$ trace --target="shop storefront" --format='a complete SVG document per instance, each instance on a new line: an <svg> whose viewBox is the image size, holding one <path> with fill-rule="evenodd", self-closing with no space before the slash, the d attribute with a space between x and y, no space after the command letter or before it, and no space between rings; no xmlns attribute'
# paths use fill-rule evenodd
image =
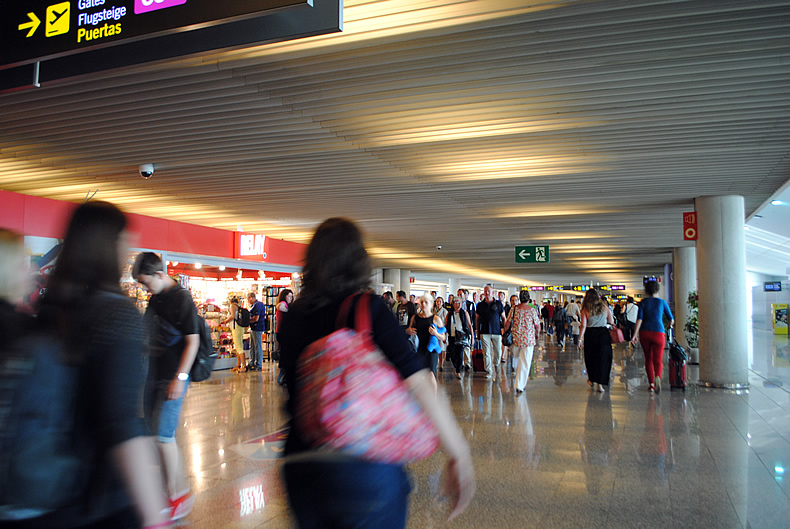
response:
<svg viewBox="0 0 790 529"><path fill-rule="evenodd" d="M264 358L270 358L275 346L275 307L281 290L288 287L297 295L301 287L300 272L305 245L266 237L261 234L241 233L132 214L128 214L131 245L121 283L122 289L135 300L139 310L145 311L148 295L131 276L131 269L136 255L141 251L152 251L160 255L167 265L167 273L191 292L199 312L211 326L218 354L217 369L235 366L229 325L220 324L227 316L230 298L236 296L245 306L247 293L253 292L266 306L266 330L264 342ZM32 305L45 290L47 277L55 265L60 247L60 240L69 217L76 204L0 191L0 226L25 234L26 251L30 258L30 267L36 278L37 287L29 300ZM249 348L249 339L244 339L245 347Z"/></svg>

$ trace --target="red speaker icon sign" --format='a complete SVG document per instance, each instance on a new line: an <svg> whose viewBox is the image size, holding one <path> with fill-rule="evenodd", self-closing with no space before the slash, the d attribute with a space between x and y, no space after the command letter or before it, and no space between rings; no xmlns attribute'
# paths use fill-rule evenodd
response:
<svg viewBox="0 0 790 529"><path fill-rule="evenodd" d="M697 240L698 236L697 229L697 217L696 212L687 212L683 214L683 228L684 240Z"/></svg>

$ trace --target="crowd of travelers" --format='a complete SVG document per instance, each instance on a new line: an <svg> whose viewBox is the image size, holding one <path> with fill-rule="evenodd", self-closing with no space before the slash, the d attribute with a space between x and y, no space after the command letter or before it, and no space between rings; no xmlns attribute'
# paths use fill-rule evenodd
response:
<svg viewBox="0 0 790 529"><path fill-rule="evenodd" d="M135 258L131 275L152 295L143 316L118 286L127 253L127 216L111 203L92 200L77 208L68 226L56 266L35 316L22 313L15 306L25 290L26 271L22 236L0 229L0 323L3 333L0 398L4 485L16 478L18 487L0 490L0 528L164 528L188 514L193 502L175 435L201 339L201 321L189 292L168 276L161 258L149 251ZM366 361L357 366L373 388L389 379L387 391L405 392L447 457L446 472L451 519L461 514L471 502L476 485L470 448L437 381L449 358L456 380L480 370L493 383L510 367L517 396L525 392L540 335L564 348L571 340L583 353L590 388L601 393L608 387L612 363L611 327L621 326L631 344L642 343L651 391L660 391L664 317L674 323L666 302L656 297L657 285L646 284L646 297L638 307L631 299L612 308L596 289L588 289L580 306L575 300L535 303L526 289L511 297L487 284L480 293L460 288L446 300L432 292L417 297L402 291L375 296L370 293L371 264L359 228L349 219L333 218L320 224L307 248L301 293L284 290L276 306L279 380L287 389L286 408L292 419L284 451L283 476L290 506L299 527L406 527L410 482L405 466L408 457L361 456L357 445L328 450L302 416L305 402L312 402L301 381L332 354L344 354L335 343L364 348ZM253 335L250 359L240 354L235 373L261 367L261 337ZM253 292L247 297L251 332L258 334L263 313ZM240 299L233 298L225 322L236 321L242 312ZM48 379L49 393L32 383L42 377ZM241 334L233 334L234 345L240 350ZM41 398L51 399L44 416Z"/></svg>

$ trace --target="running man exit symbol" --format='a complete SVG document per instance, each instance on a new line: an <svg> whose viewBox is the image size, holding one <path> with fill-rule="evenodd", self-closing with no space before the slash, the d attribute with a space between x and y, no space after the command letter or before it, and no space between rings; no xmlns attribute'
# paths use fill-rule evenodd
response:
<svg viewBox="0 0 790 529"><path fill-rule="evenodd" d="M515 246L515 263L550 263L550 247L546 245L547 246Z"/></svg>
<svg viewBox="0 0 790 529"><path fill-rule="evenodd" d="M54 5L48 6L46 12L46 28L45 33L47 37L59 35L68 33L70 28L70 2L64 2Z"/></svg>

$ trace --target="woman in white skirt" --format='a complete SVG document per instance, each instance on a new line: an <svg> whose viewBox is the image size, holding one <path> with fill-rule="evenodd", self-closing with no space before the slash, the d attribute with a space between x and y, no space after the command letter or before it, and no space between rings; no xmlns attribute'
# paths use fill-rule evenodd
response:
<svg viewBox="0 0 790 529"><path fill-rule="evenodd" d="M528 291L522 290L519 297L521 303L515 306L507 318L504 330L511 329L513 337L513 343L510 347L510 355L517 355L518 361L515 384L517 393L523 393L526 388L534 349L540 330L540 316L536 309L530 304L530 296Z"/></svg>

